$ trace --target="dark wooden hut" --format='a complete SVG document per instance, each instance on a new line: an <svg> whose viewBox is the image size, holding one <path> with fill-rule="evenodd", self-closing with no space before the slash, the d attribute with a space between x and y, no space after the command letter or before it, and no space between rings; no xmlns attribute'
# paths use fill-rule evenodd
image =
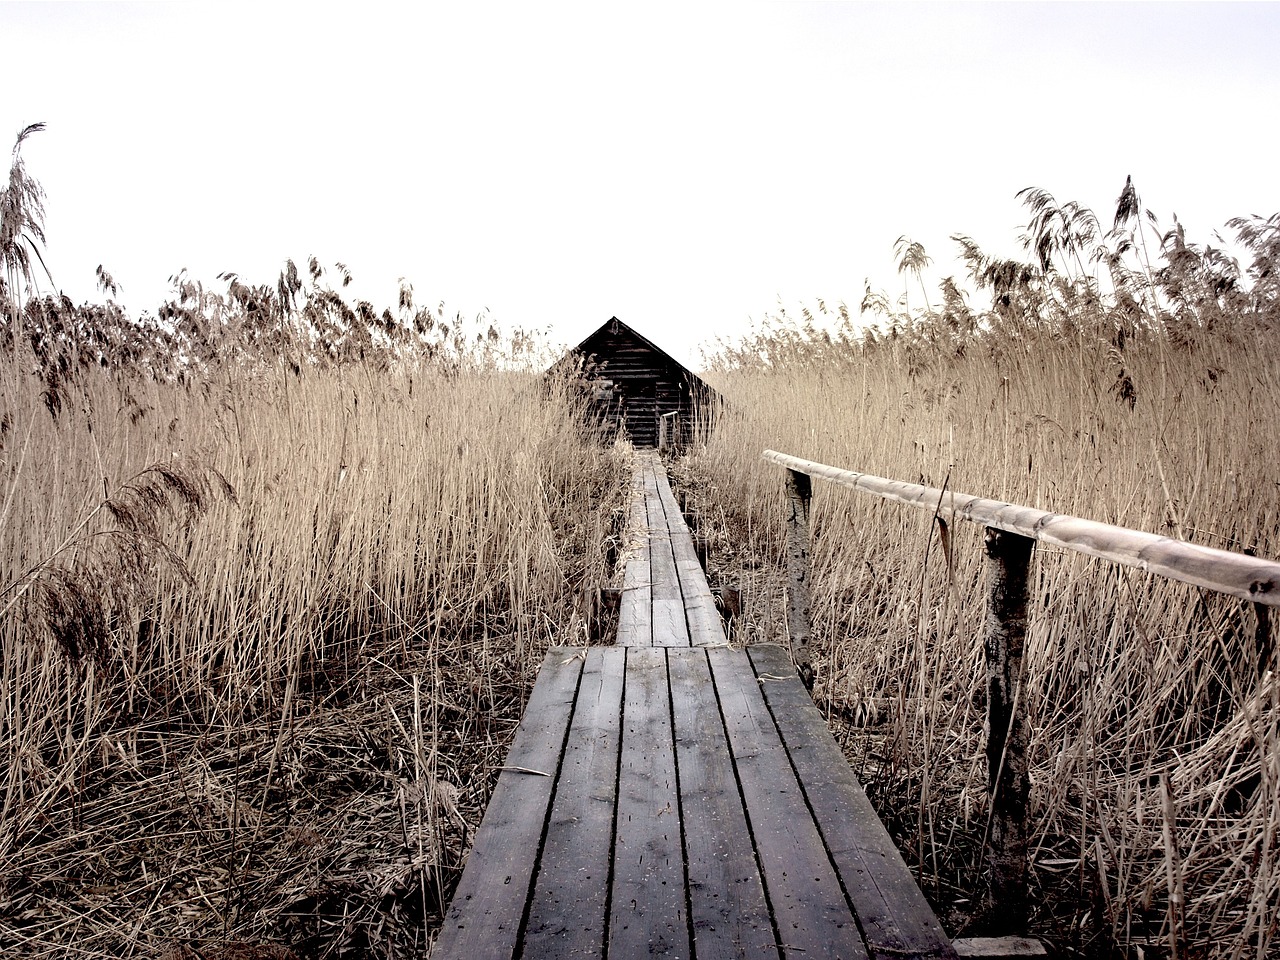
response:
<svg viewBox="0 0 1280 960"><path fill-rule="evenodd" d="M567 368L580 377L596 418L611 431L624 432L637 447L678 446L688 442L698 431L709 426L719 395L703 380L632 328L614 316L567 353L549 372L558 372Z"/></svg>

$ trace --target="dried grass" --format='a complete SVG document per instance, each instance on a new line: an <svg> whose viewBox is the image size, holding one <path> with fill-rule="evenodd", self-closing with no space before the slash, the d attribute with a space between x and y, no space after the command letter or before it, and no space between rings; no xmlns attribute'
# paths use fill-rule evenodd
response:
<svg viewBox="0 0 1280 960"><path fill-rule="evenodd" d="M1137 397L1112 396L1114 346L1079 333L1001 337L951 352L905 335L864 349L803 337L773 341L768 366L742 363L708 376L729 402L715 436L684 465L688 495L723 582L743 585L742 639L785 639L782 475L759 458L766 447L874 474L956 489L1270 556L1280 555L1280 489L1272 473L1279 454L1271 411L1280 403L1280 364L1231 327L1177 343L1150 333L1126 344L1124 369ZM1037 932L1066 953L1264 957L1276 950L1280 909L1280 715L1272 654L1255 646L1253 615L1247 605L1041 547L1034 561L1026 705L1032 724L1032 833ZM852 761L939 909L957 933L974 919L986 820L981 625L984 596L980 529L951 529L945 557L925 515L815 483L812 561L816 696L832 718Z"/></svg>
<svg viewBox="0 0 1280 960"><path fill-rule="evenodd" d="M0 374L5 415L0 467L0 604L0 769L6 797L0 821L0 943L6 956L401 957L422 955L447 900L544 650L551 644L585 642L579 595L606 577L605 542L623 505L626 454L600 448L578 429L566 394L531 374L352 365L283 375L249 366L185 385L108 372L81 374L56 420L19 362L5 359Z"/></svg>

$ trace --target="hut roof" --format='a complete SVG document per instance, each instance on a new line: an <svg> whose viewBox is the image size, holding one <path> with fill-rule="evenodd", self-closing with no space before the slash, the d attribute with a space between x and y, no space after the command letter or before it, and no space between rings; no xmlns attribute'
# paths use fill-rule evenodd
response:
<svg viewBox="0 0 1280 960"><path fill-rule="evenodd" d="M577 362L577 358L595 359L601 362L607 361L610 354L616 349L618 339L628 339L656 354L661 364L674 374L682 374L691 388L709 397L717 396L716 391L700 377L691 371L656 344L616 317L611 318L581 341L577 346L570 348L562 358L552 365L548 372L556 371L566 364Z"/></svg>

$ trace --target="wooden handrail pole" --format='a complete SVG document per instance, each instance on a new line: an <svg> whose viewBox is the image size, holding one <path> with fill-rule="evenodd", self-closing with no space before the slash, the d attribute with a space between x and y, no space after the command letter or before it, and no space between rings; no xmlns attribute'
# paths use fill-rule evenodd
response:
<svg viewBox="0 0 1280 960"><path fill-rule="evenodd" d="M1257 675L1261 680L1272 667L1272 663L1275 653L1275 647L1271 632L1270 614L1269 607L1264 603L1254 601L1251 605L1255 618L1254 640L1257 659ZM1256 551L1250 547L1245 547L1242 552L1249 557L1256 556Z"/></svg>
<svg viewBox="0 0 1280 960"><path fill-rule="evenodd" d="M808 474L793 470L787 470L786 486L789 505L787 528L788 601L787 610L787 622L791 654L801 678L808 690L812 691L815 678L809 652L811 629L810 572L809 547L810 543L809 524L812 483Z"/></svg>
<svg viewBox="0 0 1280 960"><path fill-rule="evenodd" d="M1027 919L1027 811L1029 787L1027 752L1029 730L1022 701L1025 676L1023 659L1027 622L1029 568L1034 539L987 527L984 542L990 572L984 643L988 680L986 753L991 814L987 854L990 867L989 905L993 916L1003 917L1014 934L1024 931Z"/></svg>
<svg viewBox="0 0 1280 960"><path fill-rule="evenodd" d="M1273 666L1273 661L1275 657L1275 646L1271 635L1270 608L1262 603L1251 604L1255 615L1255 645L1258 661L1258 674L1261 679Z"/></svg>

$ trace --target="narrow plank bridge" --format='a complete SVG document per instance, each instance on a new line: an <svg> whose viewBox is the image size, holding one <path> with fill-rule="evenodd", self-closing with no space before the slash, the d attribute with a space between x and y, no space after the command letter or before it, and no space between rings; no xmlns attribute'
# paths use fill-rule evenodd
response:
<svg viewBox="0 0 1280 960"><path fill-rule="evenodd" d="M631 515L638 543L626 567L617 647L555 648L548 653L432 955L457 958L613 957L948 958L956 955L805 690L786 651L770 644L730 650L686 525L656 455L639 453Z"/></svg>

